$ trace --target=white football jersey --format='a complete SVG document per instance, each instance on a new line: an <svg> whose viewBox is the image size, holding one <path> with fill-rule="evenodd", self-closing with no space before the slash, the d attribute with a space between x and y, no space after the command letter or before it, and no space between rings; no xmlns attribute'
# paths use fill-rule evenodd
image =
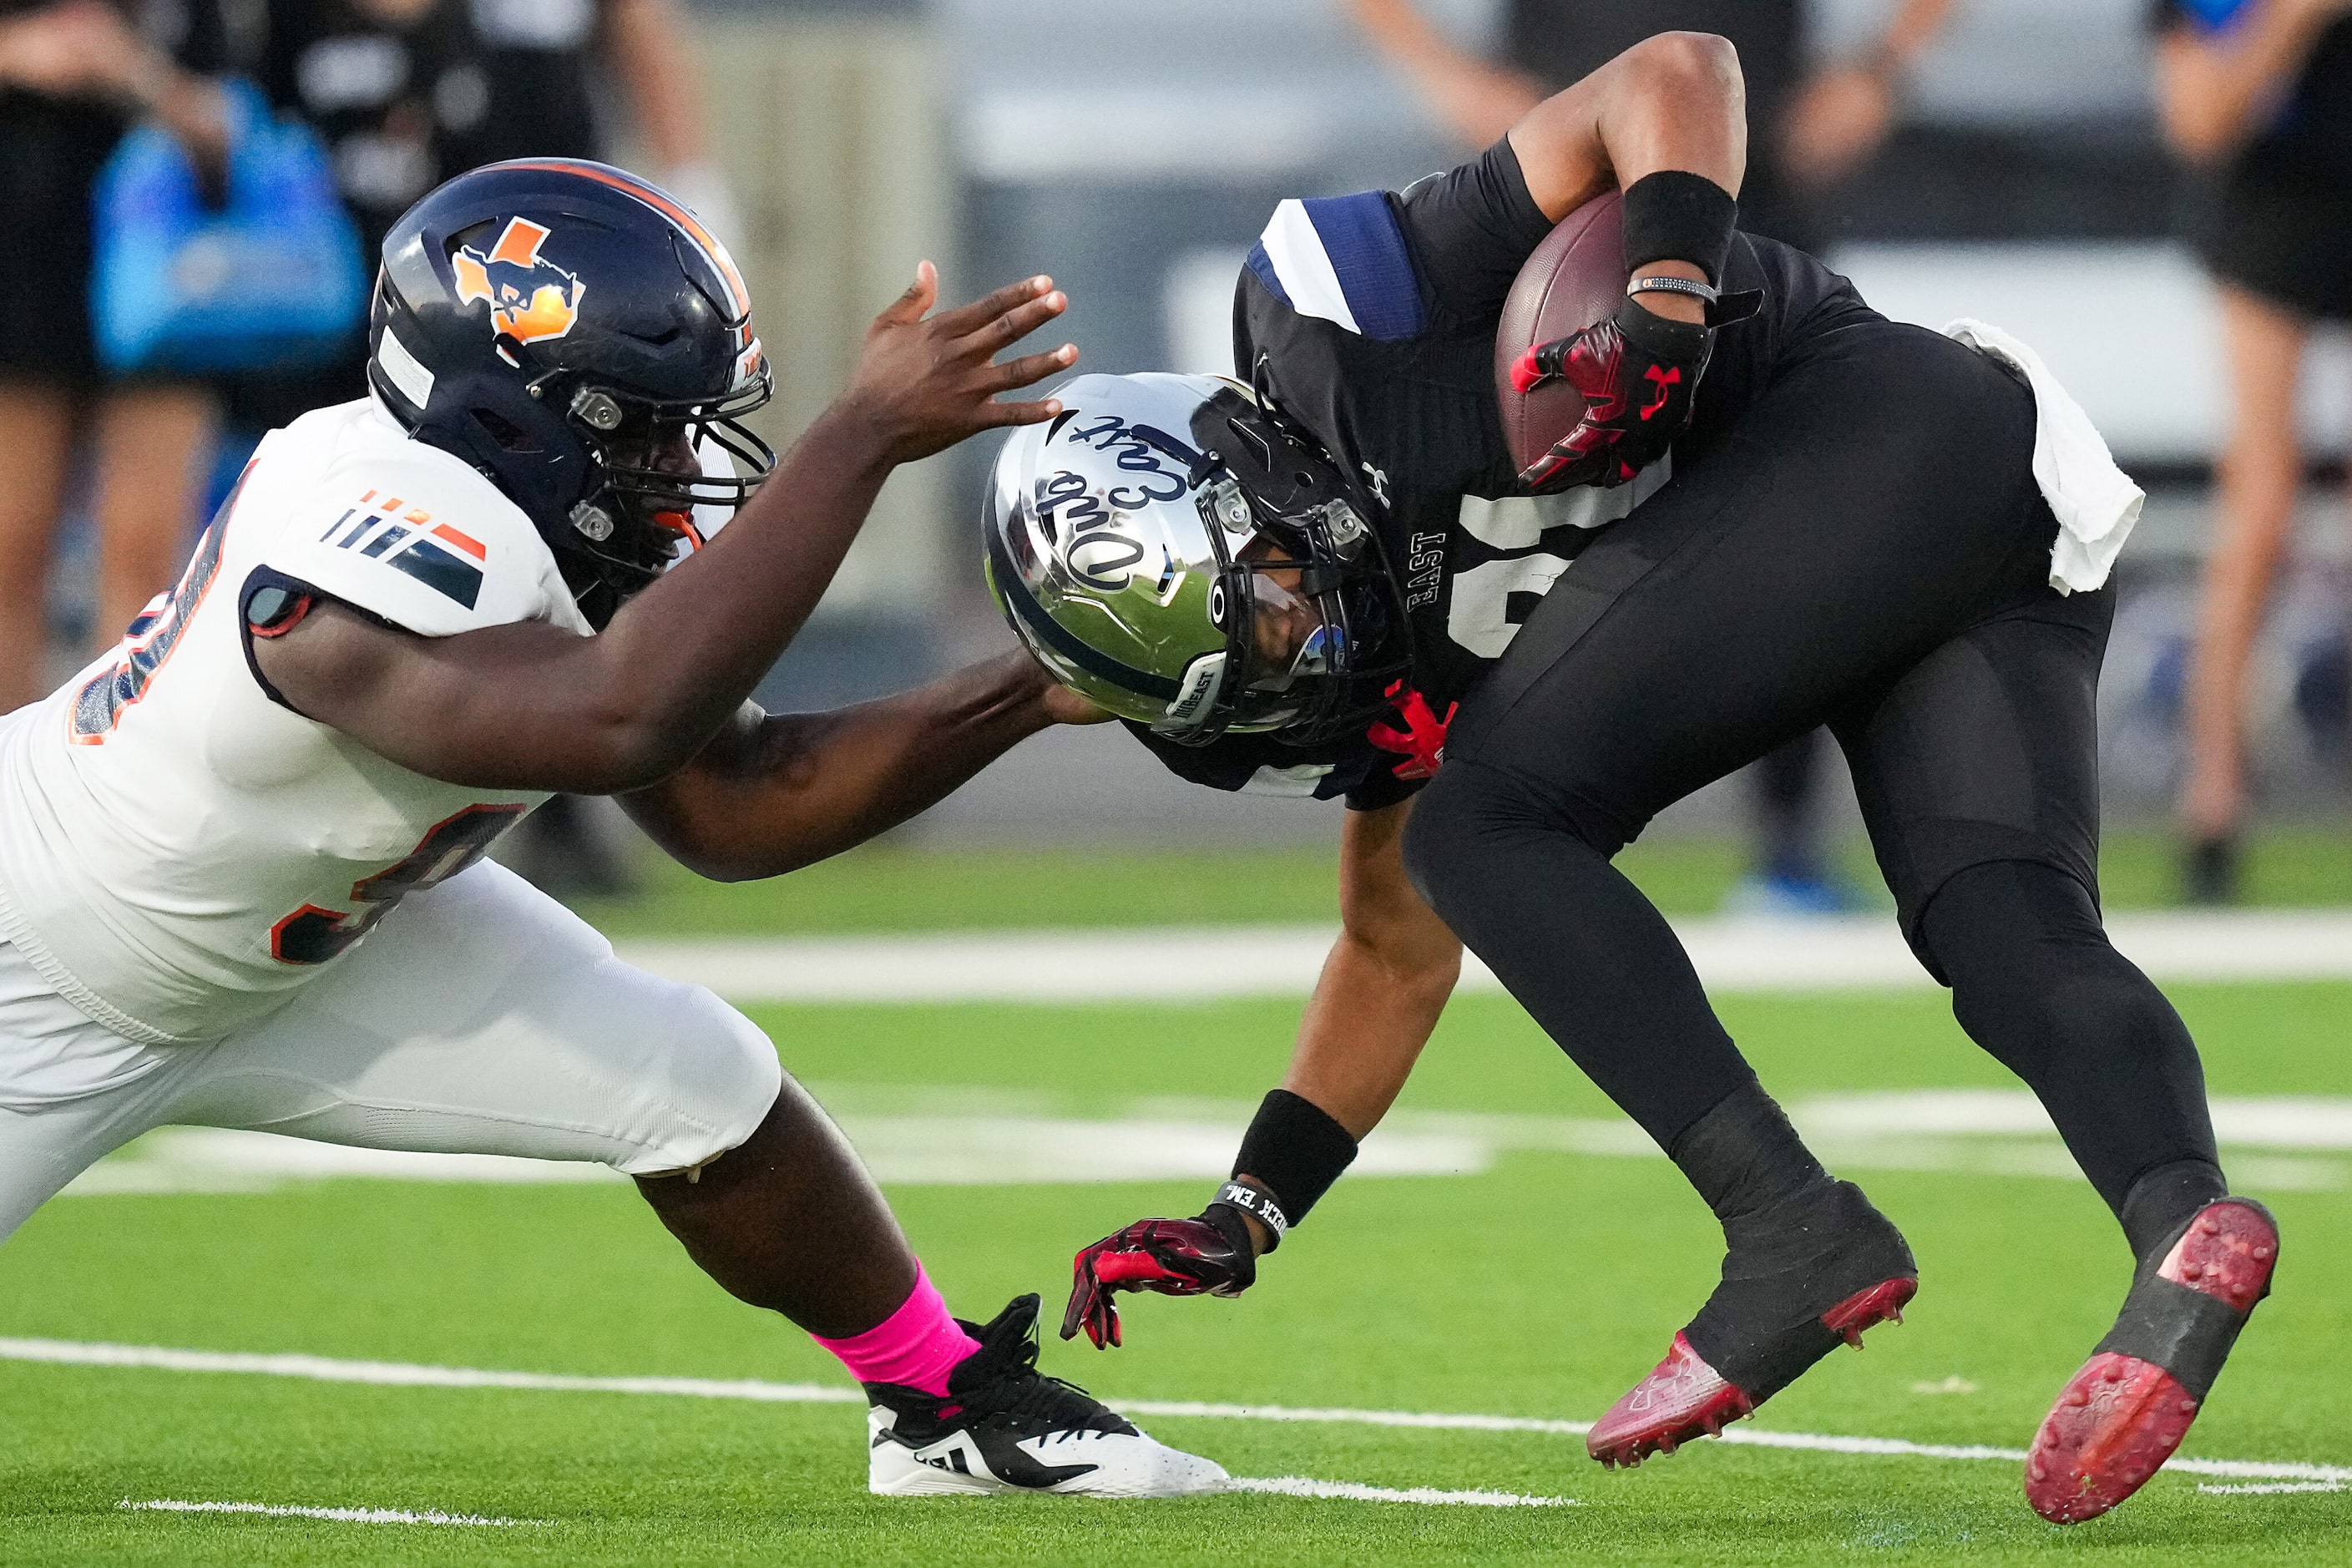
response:
<svg viewBox="0 0 2352 1568"><path fill-rule="evenodd" d="M590 636L547 546L523 512L462 460L413 439L372 398L316 411L266 437L174 589L150 604L120 646L47 700L0 720L0 931L65 997L115 1033L152 1046L215 1039L265 1013L354 944L406 894L454 876L544 795L451 785L402 768L276 701L252 665L243 608L250 592L289 579L421 636L436 637L532 619Z"/></svg>

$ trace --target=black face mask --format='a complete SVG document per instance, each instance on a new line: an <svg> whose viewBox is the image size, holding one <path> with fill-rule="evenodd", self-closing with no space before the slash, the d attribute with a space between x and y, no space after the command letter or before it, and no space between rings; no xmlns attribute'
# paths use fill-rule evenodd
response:
<svg viewBox="0 0 2352 1568"><path fill-rule="evenodd" d="M1221 584L1227 605L1254 609L1264 598L1255 575L1283 574L1283 596L1310 603L1320 626L1293 655L1297 660L1288 671L1258 670L1258 679L1232 681L1219 701L1225 710L1183 740L1204 744L1235 726L1266 730L1283 742L1310 747L1358 731L1388 710L1387 689L1411 674L1412 652L1402 597L1364 499L1318 442L1283 413L1262 377L1255 403L1234 388L1220 392L1195 416L1192 434L1244 498L1270 550L1252 560L1223 559L1222 530L1207 530L1221 554ZM1227 626L1229 668L1246 672L1259 662L1259 636L1247 615L1233 615Z"/></svg>
<svg viewBox="0 0 2352 1568"><path fill-rule="evenodd" d="M585 429L600 480L572 510L557 560L584 616L600 631L626 600L656 580L676 562L681 539L699 544L693 516L699 507L738 510L774 468L773 449L740 420L767 401L772 384L764 370L757 385L719 405L671 405L622 398L593 388L579 389L571 399L571 420ZM715 447L729 460L730 472L705 474L700 458L707 447Z"/></svg>

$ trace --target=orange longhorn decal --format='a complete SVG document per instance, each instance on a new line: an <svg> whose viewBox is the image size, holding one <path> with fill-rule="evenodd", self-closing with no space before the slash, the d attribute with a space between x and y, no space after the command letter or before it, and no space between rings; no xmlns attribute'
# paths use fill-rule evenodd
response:
<svg viewBox="0 0 2352 1568"><path fill-rule="evenodd" d="M523 344L564 337L576 323L585 287L583 280L540 258L541 245L550 237L550 229L519 216L510 220L488 256L464 247L451 256L458 298L463 303L488 302L494 333Z"/></svg>

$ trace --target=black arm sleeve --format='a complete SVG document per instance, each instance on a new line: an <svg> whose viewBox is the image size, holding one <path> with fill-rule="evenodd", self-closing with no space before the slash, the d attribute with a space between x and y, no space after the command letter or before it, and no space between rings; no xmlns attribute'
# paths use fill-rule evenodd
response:
<svg viewBox="0 0 2352 1568"><path fill-rule="evenodd" d="M1516 153L1506 137L1473 161L1420 181L1391 199L1430 304L1437 310L1458 321L1497 314L1524 261L1554 226L1530 195Z"/></svg>

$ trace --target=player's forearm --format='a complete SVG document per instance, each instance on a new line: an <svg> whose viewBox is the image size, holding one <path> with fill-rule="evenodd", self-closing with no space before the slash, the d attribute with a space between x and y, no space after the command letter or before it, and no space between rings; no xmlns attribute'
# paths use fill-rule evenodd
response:
<svg viewBox="0 0 2352 1568"><path fill-rule="evenodd" d="M1411 799L1381 809L1348 812L1340 844L1339 892L1343 925L1305 1014L1284 1088L1311 1101L1359 1141L1378 1123L1401 1089L1459 976L1462 947L1453 933L1420 897L1405 869L1402 847L1413 804Z"/></svg>
<svg viewBox="0 0 2352 1568"><path fill-rule="evenodd" d="M701 875L719 880L742 880L784 874L841 852L916 816L950 794L1015 744L1055 721L1045 710L1050 679L1026 655L1013 653L957 672L913 691L827 713L771 716L723 732L692 765L659 786L624 798L625 809L673 856Z"/></svg>
<svg viewBox="0 0 2352 1568"><path fill-rule="evenodd" d="M590 729L583 738L612 760L607 790L638 787L667 776L686 764L725 724L803 626L853 544L893 463L880 431L838 405L813 426L730 526L694 558L645 589L620 610L583 662L579 721Z"/></svg>
<svg viewBox="0 0 2352 1568"><path fill-rule="evenodd" d="M1066 300L1044 277L1031 278L955 310L931 313L937 278L925 262L913 287L875 321L852 384L793 446L782 464L718 539L623 606L589 657L583 710L623 765L598 794L646 787L682 768L722 729L799 629L828 586L891 468L943 449L980 429L1052 417L1059 403L1000 401L996 395L1028 385L1076 362L1073 345L998 364L994 356L1066 308Z"/></svg>
<svg viewBox="0 0 2352 1568"><path fill-rule="evenodd" d="M1281 1088L1307 1101L1360 1142L1379 1124L1400 1094L1449 998L1460 970L1461 946L1432 914L1426 926L1378 940L1345 930L1328 955L1308 1005ZM1245 1218L1258 1253L1269 1251L1276 1238L1254 1215ZM1268 1173L1248 1169L1247 1140L1234 1175L1265 1184Z"/></svg>
<svg viewBox="0 0 2352 1568"><path fill-rule="evenodd" d="M1313 1102L1360 1141L1377 1126L1402 1090L1439 1018L1459 975L1461 948L1449 933L1427 938L1401 951L1385 951L1359 936L1343 931L1328 959L1307 1007L1283 1087Z"/></svg>
<svg viewBox="0 0 2352 1568"><path fill-rule="evenodd" d="M625 605L601 637L583 639L530 621L436 640L388 633L332 606L254 649L258 668L297 711L343 731L387 759L446 783L604 795L646 788L680 771L727 726L804 620L834 574L891 465L887 445L859 420L835 413L823 417L719 538Z"/></svg>
<svg viewBox="0 0 2352 1568"><path fill-rule="evenodd" d="M1269 1125L1265 1107L1245 1139L1235 1173L1269 1186L1294 1223L1342 1172L1357 1143L1381 1121L1412 1072L1459 975L1462 944L1421 898L1404 869L1402 843L1413 804L1409 800L1385 808L1348 813L1340 847L1339 888L1343 926L1305 1014L1283 1089L1310 1108L1333 1136L1286 1122ZM1254 1147L1295 1166L1276 1181L1275 1172L1251 1168ZM1275 1239L1262 1222L1251 1215L1248 1223L1260 1252ZM1344 1133L1344 1149L1332 1142Z"/></svg>
<svg viewBox="0 0 2352 1568"><path fill-rule="evenodd" d="M1539 104L1513 128L1509 136L1529 191L1539 208L1554 221L1611 188L1627 188L1647 174L1675 169L1702 175L1736 196L1744 178L1747 132L1744 86L1736 52L1727 41L1709 34L1671 33L1656 36L1625 51L1590 76Z"/></svg>

